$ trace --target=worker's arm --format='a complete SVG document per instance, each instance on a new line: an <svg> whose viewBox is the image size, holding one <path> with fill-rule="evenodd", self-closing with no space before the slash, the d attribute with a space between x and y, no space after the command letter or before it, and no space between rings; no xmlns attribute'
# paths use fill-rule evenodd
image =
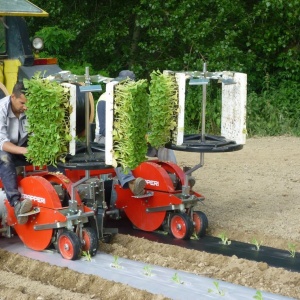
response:
<svg viewBox="0 0 300 300"><path fill-rule="evenodd" d="M23 155L27 153L27 148L25 147L16 146L16 145L8 141L7 141L3 143L2 150L13 154Z"/></svg>

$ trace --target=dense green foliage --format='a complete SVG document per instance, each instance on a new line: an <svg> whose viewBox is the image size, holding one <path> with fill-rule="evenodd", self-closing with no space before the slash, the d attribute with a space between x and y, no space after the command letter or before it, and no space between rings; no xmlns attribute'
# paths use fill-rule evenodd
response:
<svg viewBox="0 0 300 300"><path fill-rule="evenodd" d="M148 106L148 99L147 88L148 84L146 80L140 80L136 82L129 80L125 80L116 85L114 93L114 124L113 137L114 141L113 154L115 161L114 166L119 165L126 171L136 168L139 164L145 160L145 154L147 151L146 135L148 131L148 120L147 116Z"/></svg>
<svg viewBox="0 0 300 300"><path fill-rule="evenodd" d="M70 133L69 114L72 111L69 103L69 89L62 86L56 82L42 79L37 76L29 80L25 80L24 84L27 89L26 93L28 109L26 113L29 125L28 130L29 135L28 150L26 157L29 160L36 166L51 165L56 165L58 161L64 159L64 158L68 152L68 146L71 139Z"/></svg>
<svg viewBox="0 0 300 300"><path fill-rule="evenodd" d="M178 86L176 82L175 76L163 74L158 71L153 71L150 76L151 78L149 90L150 91L149 100L149 133L148 140L152 147L158 148L163 146L169 142L174 142L176 139L175 132L177 127L178 107Z"/></svg>
<svg viewBox="0 0 300 300"><path fill-rule="evenodd" d="M146 0L101 1L97 0L67 0L63 1L51 0L32 0L32 2L49 12L50 18L36 18L31 21L31 31L45 37L47 53L58 57L63 68L68 69L90 66L95 72L115 75L122 69L131 69L141 78L147 78L153 70L202 70L203 62L208 62L208 70L213 71L231 70L248 74L248 89L249 93L247 126L249 134L271 134L288 133L299 134L297 119L299 98L292 98L299 94L300 86L299 38L300 34L300 0L255 0L251 1L241 0L208 0L204 1ZM211 86L208 91L207 118L209 130L214 130L220 119L220 93ZM193 114L187 117L187 128L196 128L199 123L199 94L195 88L188 96L187 111Z"/></svg>

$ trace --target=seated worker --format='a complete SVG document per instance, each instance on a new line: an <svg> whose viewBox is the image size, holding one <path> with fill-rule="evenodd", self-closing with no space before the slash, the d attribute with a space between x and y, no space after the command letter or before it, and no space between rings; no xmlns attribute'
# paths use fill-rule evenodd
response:
<svg viewBox="0 0 300 300"><path fill-rule="evenodd" d="M28 220L28 216L18 216L28 212L32 209L32 201L29 199L25 199L21 202L21 195L18 189L16 166L19 165L24 165L28 164L24 155L27 153L27 142L28 134L26 128L26 121L27 123L25 112L27 108L26 105L25 89L22 82L18 82L14 87L11 96L6 96L0 100L0 177L2 181L7 198L11 206L14 207L14 211L19 224L25 224Z"/></svg>
<svg viewBox="0 0 300 300"><path fill-rule="evenodd" d="M133 194L137 196L142 195L146 192L144 189L146 185L146 181L142 178L139 177L137 178L134 177L131 171L127 173L123 173L121 167L115 168L116 174L120 183L123 188L130 188ZM105 144L105 137L106 131L105 127L106 117L106 91L100 97L96 105L96 120L95 139L94 141L100 144ZM113 81L120 81L124 80L128 78L135 81L135 75L132 71L124 70L119 73L118 77L114 78Z"/></svg>

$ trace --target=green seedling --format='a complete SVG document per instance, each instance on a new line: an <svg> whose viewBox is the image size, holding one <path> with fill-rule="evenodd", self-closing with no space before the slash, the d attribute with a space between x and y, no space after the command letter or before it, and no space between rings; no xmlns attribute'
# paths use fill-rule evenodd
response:
<svg viewBox="0 0 300 300"><path fill-rule="evenodd" d="M228 238L225 232L222 233L217 236L221 239L221 243L224 245L230 245L231 243L231 242Z"/></svg>
<svg viewBox="0 0 300 300"><path fill-rule="evenodd" d="M225 292L224 291L220 289L219 284L219 282L215 281L213 283L215 287L214 289L210 289L209 287L208 292L211 293L215 293L221 296L224 296L225 294Z"/></svg>
<svg viewBox="0 0 300 300"><path fill-rule="evenodd" d="M290 254L290 256L294 258L296 254L296 245L292 243L288 243L288 250Z"/></svg>
<svg viewBox="0 0 300 300"><path fill-rule="evenodd" d="M92 259L90 254L89 251L82 251L82 257L87 261L91 261Z"/></svg>
<svg viewBox="0 0 300 300"><path fill-rule="evenodd" d="M116 255L114 255L114 260L111 266L114 268L119 269L121 269L122 268L119 263L119 257Z"/></svg>
<svg viewBox="0 0 300 300"><path fill-rule="evenodd" d="M150 265L146 265L145 267L144 265L143 271L144 275L148 276L152 276L152 267Z"/></svg>
<svg viewBox="0 0 300 300"><path fill-rule="evenodd" d="M195 240L199 240L199 238L196 232L194 231L193 235L192 233L191 239Z"/></svg>
<svg viewBox="0 0 300 300"><path fill-rule="evenodd" d="M261 291L258 290L253 298L257 300L263 300L263 297Z"/></svg>
<svg viewBox="0 0 300 300"><path fill-rule="evenodd" d="M178 284L183 284L184 283L180 278L177 272L173 275L172 279L173 281L174 282Z"/></svg>
<svg viewBox="0 0 300 300"><path fill-rule="evenodd" d="M256 250L259 251L260 249L261 244L262 246L263 241L258 241L258 240L254 238L252 241L252 245L253 243L256 247Z"/></svg>

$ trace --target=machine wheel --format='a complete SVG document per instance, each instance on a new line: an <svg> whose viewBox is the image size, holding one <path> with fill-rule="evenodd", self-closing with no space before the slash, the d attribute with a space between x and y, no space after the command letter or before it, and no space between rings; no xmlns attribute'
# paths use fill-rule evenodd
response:
<svg viewBox="0 0 300 300"><path fill-rule="evenodd" d="M63 258L70 260L75 260L79 258L81 253L81 245L79 237L73 232L71 231L65 231L60 234L58 238L58 242L57 243L58 249Z"/></svg>
<svg viewBox="0 0 300 300"><path fill-rule="evenodd" d="M194 229L194 227L193 223L191 219L187 214L183 213L176 213L171 217L170 222L170 232L175 238L180 239L189 239L193 233Z"/></svg>
<svg viewBox="0 0 300 300"><path fill-rule="evenodd" d="M88 252L91 256L95 256L97 252L98 248L98 239L96 231L93 228L89 227L84 227L82 230L82 235L83 243L82 250Z"/></svg>
<svg viewBox="0 0 300 300"><path fill-rule="evenodd" d="M207 217L204 212L198 211L194 211L193 213L193 217L194 229L196 234L199 238L204 236L206 232L207 226L208 228L208 221Z"/></svg>

